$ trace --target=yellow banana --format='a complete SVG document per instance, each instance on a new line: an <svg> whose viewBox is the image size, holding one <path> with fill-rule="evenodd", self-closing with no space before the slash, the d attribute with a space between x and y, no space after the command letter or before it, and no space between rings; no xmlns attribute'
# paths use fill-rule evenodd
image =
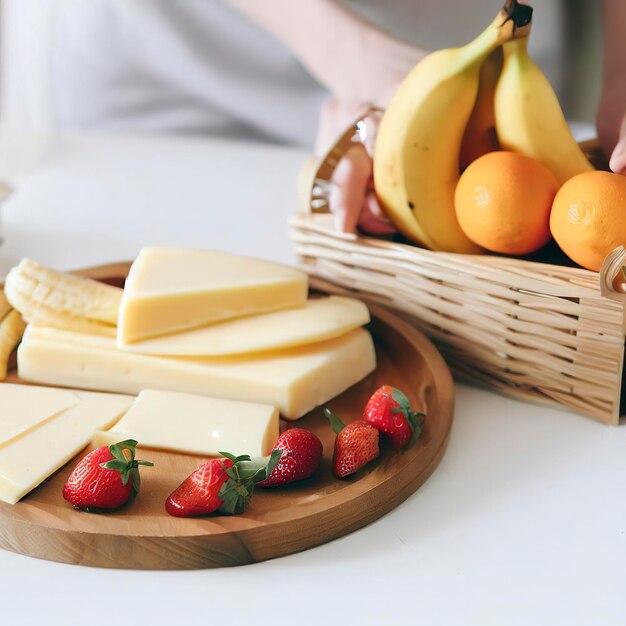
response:
<svg viewBox="0 0 626 626"><path fill-rule="evenodd" d="M0 321L11 311L11 307L2 289L0 289Z"/></svg>
<svg viewBox="0 0 626 626"><path fill-rule="evenodd" d="M572 135L555 94L545 75L529 56L527 50L527 37L504 44L504 63L496 89L494 103L498 140L503 149L521 153L538 160L550 169L561 185L576 174L594 169L585 156Z"/></svg>
<svg viewBox="0 0 626 626"><path fill-rule="evenodd" d="M462 141L460 155L460 166L461 172L472 162L486 153L498 150L499 146L497 139L495 124L494 95L503 60L502 47L498 47L489 56L482 65L480 72L478 91L473 109L467 124Z"/></svg>
<svg viewBox="0 0 626 626"><path fill-rule="evenodd" d="M20 312L27 322L45 326L70 329L81 332L114 336L116 332L117 315L122 295L121 289L88 279L59 272L38 264L28 259L24 259L7 274L4 290L7 300L13 308Z"/></svg>
<svg viewBox="0 0 626 626"><path fill-rule="evenodd" d="M417 243L435 250L468 253L480 252L480 248L468 239L459 226L454 208L454 194L459 175L459 155L462 138L476 98L481 66L490 53L506 41L523 33L519 27L529 24L532 8L509 1L486 30L464 47L437 51L427 56L409 74L399 88L383 117L377 137L374 155L374 182L378 197L388 217L405 236Z"/></svg>
<svg viewBox="0 0 626 626"><path fill-rule="evenodd" d="M8 364L11 354L18 344L26 326L25 322L17 311L11 310L0 322L0 381L4 380L7 376Z"/></svg>

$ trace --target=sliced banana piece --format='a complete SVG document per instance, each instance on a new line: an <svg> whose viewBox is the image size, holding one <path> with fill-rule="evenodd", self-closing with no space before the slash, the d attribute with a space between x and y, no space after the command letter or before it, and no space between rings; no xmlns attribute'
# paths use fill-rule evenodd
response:
<svg viewBox="0 0 626 626"><path fill-rule="evenodd" d="M11 311L11 306L8 301L2 289L0 289L0 321Z"/></svg>
<svg viewBox="0 0 626 626"><path fill-rule="evenodd" d="M26 326L26 324L20 314L16 310L11 310L0 322L0 381L4 380L7 376L9 359L13 351L17 346L20 341Z"/></svg>
<svg viewBox="0 0 626 626"><path fill-rule="evenodd" d="M110 336L114 336L122 290L90 279L67 274L47 268L28 259L24 259L6 275L5 294L11 306L21 313L26 321L41 326L48 326Z"/></svg>

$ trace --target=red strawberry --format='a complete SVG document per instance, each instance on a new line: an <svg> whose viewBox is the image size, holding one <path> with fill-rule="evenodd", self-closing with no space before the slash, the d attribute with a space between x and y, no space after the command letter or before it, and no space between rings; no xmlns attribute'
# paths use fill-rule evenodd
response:
<svg viewBox="0 0 626 626"><path fill-rule="evenodd" d="M281 451L273 451L269 458L259 459L252 461L248 455L235 456L224 452L219 452L226 458L212 459L202 465L183 481L167 498L165 508L170 515L178 517L186 517L209 514L218 511L229 514L242 513L251 498L255 484L266 478L273 470L281 455Z"/></svg>
<svg viewBox="0 0 626 626"><path fill-rule="evenodd" d="M377 390L368 401L364 410L364 419L371 424L381 432L389 435L393 447L397 449L413 443L421 436L424 414L413 411L407 397L400 391L389 385L384 385Z"/></svg>
<svg viewBox="0 0 626 626"><path fill-rule="evenodd" d="M357 471L371 461L379 456L379 431L363 419L345 426L339 417L328 409L324 409L324 413L329 420L334 431L337 435L335 442L333 461L333 472L338 479L345 477Z"/></svg>
<svg viewBox="0 0 626 626"><path fill-rule="evenodd" d="M314 474L320 463L323 451L322 443L316 435L306 429L298 428L292 428L283 432L278 438L272 450L283 451L279 461L269 477L257 484L261 487L266 487L285 484L307 478Z"/></svg>
<svg viewBox="0 0 626 626"><path fill-rule="evenodd" d="M63 497L76 508L88 511L99 511L117 509L139 493L140 484L139 465L152 466L150 461L135 460L135 449L138 441L129 439L112 445L98 448L86 455L74 468L63 488Z"/></svg>

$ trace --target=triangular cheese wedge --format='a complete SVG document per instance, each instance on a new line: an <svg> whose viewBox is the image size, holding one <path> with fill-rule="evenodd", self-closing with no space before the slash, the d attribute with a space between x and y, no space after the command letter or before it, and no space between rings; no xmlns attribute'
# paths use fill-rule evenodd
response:
<svg viewBox="0 0 626 626"><path fill-rule="evenodd" d="M308 290L306 274L296 269L269 262L213 251L148 247L143 249L131 267L125 286L118 321L118 337L121 342L128 343L156 336L165 335L227 319L304 305Z"/></svg>

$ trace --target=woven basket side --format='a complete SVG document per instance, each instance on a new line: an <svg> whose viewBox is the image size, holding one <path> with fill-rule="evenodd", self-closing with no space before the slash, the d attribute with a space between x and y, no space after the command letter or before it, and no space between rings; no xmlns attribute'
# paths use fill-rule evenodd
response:
<svg viewBox="0 0 626 626"><path fill-rule="evenodd" d="M414 324L435 341L459 378L529 400L562 405L608 423L617 423L624 343L623 326L623 304L601 297L598 283L589 272L575 268L543 265L515 259L437 253L387 241L335 233L325 215L308 215L292 219L292 238L303 265L313 274L365 299L385 305L410 316Z"/></svg>

